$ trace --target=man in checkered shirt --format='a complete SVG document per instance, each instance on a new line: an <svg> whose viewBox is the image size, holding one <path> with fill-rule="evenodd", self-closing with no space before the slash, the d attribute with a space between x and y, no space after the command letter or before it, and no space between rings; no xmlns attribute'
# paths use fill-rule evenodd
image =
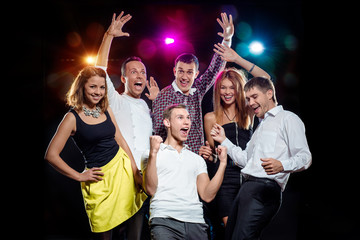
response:
<svg viewBox="0 0 360 240"><path fill-rule="evenodd" d="M168 105L181 103L186 105L190 114L192 126L186 143L192 152L199 153L199 149L204 143L201 102L206 92L211 88L215 81L217 75L220 71L224 70L226 62L222 60L221 56L215 53L207 70L198 79L199 71L199 63L197 58L193 54L185 53L180 55L179 55L175 61L174 73L175 79L172 84L162 89L155 100L153 102L153 129L155 135L159 135L165 140L167 133L163 123L163 115L164 110ZM234 33L234 27L231 14L227 17L226 13L221 13L222 20L218 19L217 20L223 30L223 33L219 32L218 35L222 36L223 40L222 44L226 44L230 47L231 43L231 39Z"/></svg>

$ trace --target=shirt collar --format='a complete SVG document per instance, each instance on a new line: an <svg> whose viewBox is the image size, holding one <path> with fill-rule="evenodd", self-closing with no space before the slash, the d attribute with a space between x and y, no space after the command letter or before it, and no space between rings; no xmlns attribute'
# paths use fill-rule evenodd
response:
<svg viewBox="0 0 360 240"><path fill-rule="evenodd" d="M141 99L139 98L135 98L130 96L125 93L120 94L128 100L134 103L138 103L140 99L141 102Z"/></svg>
<svg viewBox="0 0 360 240"><path fill-rule="evenodd" d="M283 111L283 107L280 105L279 105L275 107L266 112L265 115L264 120L267 116L272 115L270 116L275 116L281 111Z"/></svg>
<svg viewBox="0 0 360 240"><path fill-rule="evenodd" d="M176 83L176 81L175 79L172 83L172 87L174 88L175 92L179 92L183 94L184 94L179 88ZM195 88L190 88L189 94L192 95L194 94L197 89Z"/></svg>
<svg viewBox="0 0 360 240"><path fill-rule="evenodd" d="M176 151L177 150L170 145L166 145L168 144L161 143L160 145L160 149L162 150L169 149L167 150L172 150ZM183 149L190 150L189 146L185 144L183 144L183 147L181 151L185 150Z"/></svg>

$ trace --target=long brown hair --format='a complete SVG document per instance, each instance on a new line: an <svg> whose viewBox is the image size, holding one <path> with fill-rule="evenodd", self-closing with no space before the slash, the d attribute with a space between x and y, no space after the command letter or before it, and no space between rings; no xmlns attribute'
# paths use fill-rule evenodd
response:
<svg viewBox="0 0 360 240"><path fill-rule="evenodd" d="M84 68L79 72L79 73L72 84L70 89L67 94L67 104L72 107L77 111L81 111L83 105L85 100L84 93L84 87L89 78L96 76L102 77L106 79L106 75L105 71L100 68L97 68L93 66L88 66ZM102 112L106 111L109 105L107 95L107 87L106 80L105 81L105 93L103 97L100 101L98 105L100 107Z"/></svg>
<svg viewBox="0 0 360 240"><path fill-rule="evenodd" d="M245 96L244 91L244 86L247 80L247 79L243 71L238 70L234 68L229 68L219 73L215 82L214 89L213 98L214 112L216 119L216 123L221 123L224 110L224 104L220 96L221 83L224 79L228 79L234 85L235 91L235 101L237 112L237 120L238 126L244 129L248 129L251 123L250 118L246 104Z"/></svg>

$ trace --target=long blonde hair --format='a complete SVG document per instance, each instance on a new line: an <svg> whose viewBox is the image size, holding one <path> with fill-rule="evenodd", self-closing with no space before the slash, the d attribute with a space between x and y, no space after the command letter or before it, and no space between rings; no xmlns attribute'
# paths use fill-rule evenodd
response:
<svg viewBox="0 0 360 240"><path fill-rule="evenodd" d="M67 102L68 105L72 107L77 111L81 111L83 105L85 100L84 93L84 87L89 78L96 76L102 77L106 80L106 75L105 71L100 68L97 68L93 66L87 66L80 71L78 75L75 79L71 86L71 87L66 96ZM100 107L102 112L106 111L109 105L107 95L107 85L105 80L105 93L103 97L100 101L98 105Z"/></svg>
<svg viewBox="0 0 360 240"><path fill-rule="evenodd" d="M214 88L213 99L214 112L216 119L216 123L222 123L222 119L224 110L223 102L220 95L221 82L225 79L231 81L234 86L235 90L235 101L237 112L237 122L238 126L244 129L249 129L250 123L251 123L250 118L246 104L245 96L244 91L244 86L247 80L247 79L243 71L233 68L229 68L219 73L215 82Z"/></svg>

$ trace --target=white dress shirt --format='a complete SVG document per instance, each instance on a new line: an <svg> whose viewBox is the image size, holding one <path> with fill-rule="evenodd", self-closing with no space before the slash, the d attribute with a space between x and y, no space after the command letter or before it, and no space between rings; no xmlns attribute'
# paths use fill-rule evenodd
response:
<svg viewBox="0 0 360 240"><path fill-rule="evenodd" d="M121 133L128 145L132 153L136 163L138 169L141 169L141 157L144 152L145 151L150 148L149 138L152 134L152 121L149 107L143 99L139 99L131 97L124 93L123 94L119 94L114 87L112 82L107 73L106 74L106 78L108 90L108 98L110 106L113 112L115 117ZM102 68L106 73L107 68L98 66L96 67Z"/></svg>
<svg viewBox="0 0 360 240"><path fill-rule="evenodd" d="M305 134L305 128L303 123L297 115L291 112L283 110L283 106L277 106L267 112L255 131L245 150L233 144L226 138L222 144L228 148L228 155L240 166L244 168L241 171L242 175L247 176L247 175L255 177L272 179L277 181L283 192L291 172L301 171L306 169L312 164L312 157L307 142ZM264 163L259 158L273 158L280 161L283 165L284 171L273 175L268 175L260 164Z"/></svg>
<svg viewBox="0 0 360 240"><path fill-rule="evenodd" d="M190 150L185 144L180 153L175 149L172 146L161 143L160 148L157 154L156 165L158 180L158 185L155 193L150 201L150 219L155 217L172 218L185 222L200 223L205 223L203 215L203 204L200 202L197 189L197 176L203 173L207 173L207 167L204 159ZM143 172L147 166L148 154L143 154L142 168Z"/></svg>

